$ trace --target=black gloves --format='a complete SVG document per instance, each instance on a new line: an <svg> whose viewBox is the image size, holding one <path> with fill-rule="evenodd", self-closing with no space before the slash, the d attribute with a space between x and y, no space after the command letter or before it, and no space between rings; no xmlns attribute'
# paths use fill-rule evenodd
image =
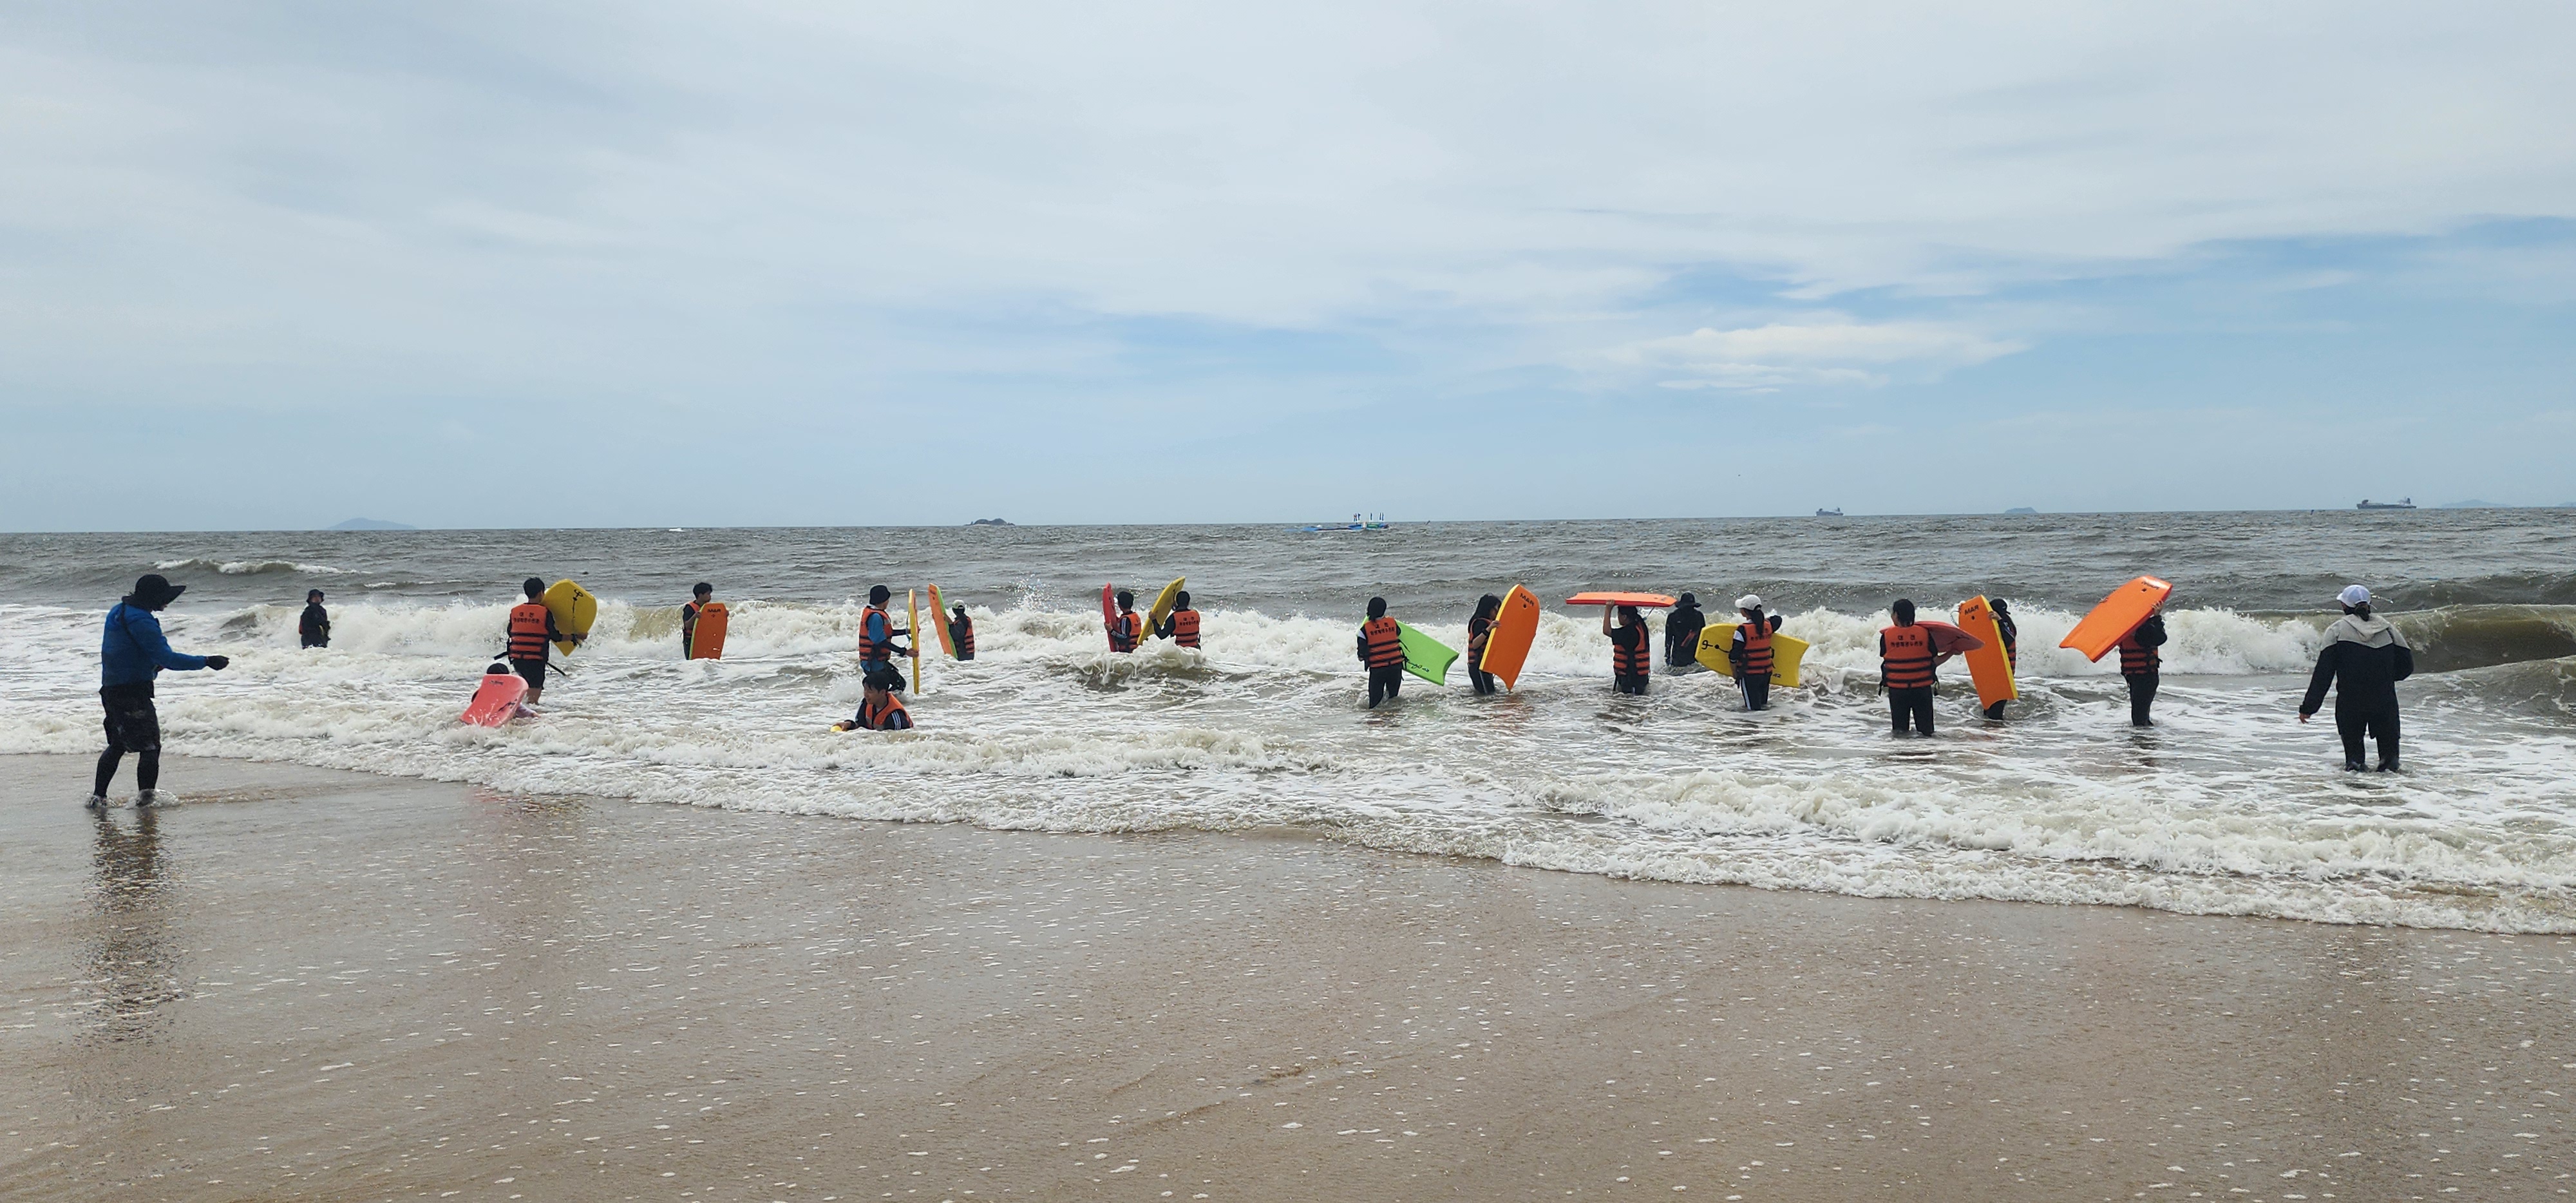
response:
<svg viewBox="0 0 2576 1203"><path fill-rule="evenodd" d="M206 658L206 667L212 670L220 671L226 669L230 662L228 657L223 655L210 655Z"/></svg>

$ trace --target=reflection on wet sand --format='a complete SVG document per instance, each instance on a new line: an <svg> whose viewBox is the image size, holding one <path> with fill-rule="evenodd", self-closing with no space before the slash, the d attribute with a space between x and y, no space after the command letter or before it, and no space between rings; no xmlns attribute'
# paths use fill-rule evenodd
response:
<svg viewBox="0 0 2576 1203"><path fill-rule="evenodd" d="M161 848L158 816L146 809L125 820L111 813L98 816L92 850L91 890L95 919L82 951L83 985L91 991L88 1038L113 1043L147 1041L164 1032L171 1022L166 1005L183 996L178 973L179 953L170 931L171 885Z"/></svg>

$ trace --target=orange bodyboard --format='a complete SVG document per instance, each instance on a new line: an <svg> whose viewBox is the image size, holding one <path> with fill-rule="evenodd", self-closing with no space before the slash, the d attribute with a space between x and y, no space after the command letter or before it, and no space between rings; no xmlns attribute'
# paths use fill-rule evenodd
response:
<svg viewBox="0 0 2576 1203"><path fill-rule="evenodd" d="M1477 669L1501 678L1506 688L1514 688L1534 643L1541 614L1541 603L1525 588L1516 584L1504 595Z"/></svg>
<svg viewBox="0 0 2576 1203"><path fill-rule="evenodd" d="M511 720L528 690L524 680L515 673L487 673L480 680L477 692L460 718L461 723L497 728Z"/></svg>
<svg viewBox="0 0 2576 1203"><path fill-rule="evenodd" d="M722 602L709 602L698 614L692 630L689 658L721 659L728 626L729 612Z"/></svg>
<svg viewBox="0 0 2576 1203"><path fill-rule="evenodd" d="M1666 595L1647 593L1610 592L1583 592L1566 599L1567 605L1632 606L1651 608L1670 607L1676 605L1676 598Z"/></svg>
<svg viewBox="0 0 2576 1203"><path fill-rule="evenodd" d="M936 629L937 638L944 652L952 659L956 659L957 651L950 625L949 617L940 588L935 584L927 585L927 591Z"/></svg>
<svg viewBox="0 0 2576 1203"><path fill-rule="evenodd" d="M2091 660L2097 661L2148 617L2169 597L2173 587L2166 581L2150 576L2140 576L2117 589L2085 616L2061 641L2059 646L2076 650Z"/></svg>
<svg viewBox="0 0 2576 1203"><path fill-rule="evenodd" d="M1980 595L1957 606L1958 626L1970 635L1983 641L1983 647L1962 654L1962 658L1970 669L1982 707L2018 698L2012 666L2004 647L2001 629L1986 598Z"/></svg>

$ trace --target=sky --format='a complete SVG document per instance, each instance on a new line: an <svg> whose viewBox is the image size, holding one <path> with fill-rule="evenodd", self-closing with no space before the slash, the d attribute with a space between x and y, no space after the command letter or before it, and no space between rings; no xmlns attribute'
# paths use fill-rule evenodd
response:
<svg viewBox="0 0 2576 1203"><path fill-rule="evenodd" d="M445 527L1306 521L1364 511L1404 520L1878 513L2347 507L2359 500L2576 502L2576 7L2562 3L1508 3L941 5L766 3L141 4L32 0L0 8L0 517L0 530L308 528L360 516Z"/></svg>

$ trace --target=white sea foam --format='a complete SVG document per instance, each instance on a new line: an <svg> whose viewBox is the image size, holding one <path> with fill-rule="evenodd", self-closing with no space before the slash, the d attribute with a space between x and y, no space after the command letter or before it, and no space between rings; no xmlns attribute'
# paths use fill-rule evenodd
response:
<svg viewBox="0 0 2576 1203"><path fill-rule="evenodd" d="M155 563L155 569L163 572L193 570L213 571L225 575L252 575L268 573L296 573L308 575L346 575L359 570L324 565L283 560L253 560L225 561L198 557L166 560Z"/></svg>

